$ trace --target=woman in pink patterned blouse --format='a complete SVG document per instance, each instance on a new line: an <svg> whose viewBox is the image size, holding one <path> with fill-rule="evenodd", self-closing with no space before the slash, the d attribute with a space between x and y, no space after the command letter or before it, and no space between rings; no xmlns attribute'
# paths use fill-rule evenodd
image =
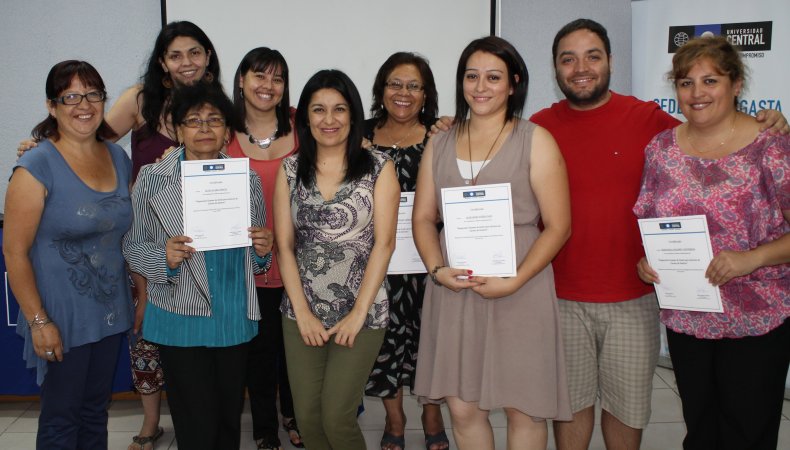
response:
<svg viewBox="0 0 790 450"><path fill-rule="evenodd" d="M790 210L790 137L761 132L754 118L737 111L736 104L744 82L744 66L737 51L723 36L691 40L676 53L669 77L674 83L680 108L688 122L657 135L645 150L646 160L640 196L633 210L638 217L645 218L706 214L714 255L705 275L711 283L720 287L724 313L710 313L664 309L660 318L667 327L668 342L688 432L683 443L685 449L708 448L776 448L786 376L790 359ZM642 281L659 283L659 274L642 259L637 268Z"/></svg>

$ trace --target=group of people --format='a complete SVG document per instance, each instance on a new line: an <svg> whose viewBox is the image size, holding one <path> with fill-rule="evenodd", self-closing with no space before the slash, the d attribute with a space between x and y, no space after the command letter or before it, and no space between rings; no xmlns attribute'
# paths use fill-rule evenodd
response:
<svg viewBox="0 0 790 450"><path fill-rule="evenodd" d="M279 450L277 397L290 442L311 449L366 449L356 418L363 393L382 397L387 415L381 450L405 449L404 385L420 398L427 450L449 449L439 404L447 402L458 449L494 449L489 410L503 407L508 420L508 449L546 448L551 419L558 449L587 449L594 428L594 403L600 397L602 434L608 448L638 448L649 417L653 373L659 353L659 319L666 327L687 429L684 448L775 448L790 353L790 143L786 119L774 111L750 117L735 109L747 75L738 53L724 38L695 38L676 52L670 77L687 123L682 124L652 103L609 91L611 48L605 28L590 19L577 19L558 31L552 47L557 82L566 99L522 120L529 79L526 64L511 43L494 36L474 40L462 51L456 74L455 119L436 122L438 103L433 76L425 58L404 51L388 57L376 76L368 122L355 84L340 70L323 70L309 78L294 109L289 102L287 63L278 51L263 47L248 52L234 74L232 102L221 89L217 52L204 32L189 22L169 23L159 35L141 83L124 93L104 119L106 93L100 75L87 62L65 61L52 68L46 82L49 115L32 133L38 145L18 159L7 191L4 248L11 286L20 304L19 332L25 339L25 359L37 372L42 393L37 448L106 448L111 379L123 332L131 328L137 339L130 339L135 387L143 396L144 422L130 449L151 450L159 436L159 391L165 381L179 448L238 449L245 386L249 394L257 448ZM715 256L705 276L721 289L724 313L659 310L651 284L661 276L646 263L635 218L706 214ZM448 267L441 206L441 188L510 182L518 269L514 278L480 277L465 267ZM250 159L251 247L197 252L183 233L180 161L248 157ZM388 275L387 268L394 246L400 192L415 191L412 234L428 275ZM132 130L132 161L113 141Z"/></svg>

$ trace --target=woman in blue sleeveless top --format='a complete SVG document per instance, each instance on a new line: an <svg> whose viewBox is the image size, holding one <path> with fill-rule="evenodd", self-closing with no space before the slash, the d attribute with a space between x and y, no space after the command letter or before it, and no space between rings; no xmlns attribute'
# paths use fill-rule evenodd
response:
<svg viewBox="0 0 790 450"><path fill-rule="evenodd" d="M131 162L122 148L109 141L116 135L103 119L106 91L101 77L90 64L80 61L64 61L52 67L46 82L48 117L33 130L33 137L40 141L38 147L26 153L17 162L7 190L5 212L4 249L10 283L21 309L17 331L25 339L24 356L28 367L37 369L37 380L41 387L41 405L37 441L38 449L69 448L107 449L107 408L110 399L113 375L122 335L131 326L132 304L120 241L133 220L129 192Z"/></svg>

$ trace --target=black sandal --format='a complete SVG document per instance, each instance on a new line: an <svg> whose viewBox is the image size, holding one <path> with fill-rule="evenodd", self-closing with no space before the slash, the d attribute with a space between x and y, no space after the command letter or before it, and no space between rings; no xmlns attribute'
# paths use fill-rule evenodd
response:
<svg viewBox="0 0 790 450"><path fill-rule="evenodd" d="M282 424L284 429L288 434L289 440L291 444L295 447L300 448L304 448L304 443L302 442L301 435L297 426L295 418L286 418ZM298 442L293 439L291 433L296 433Z"/></svg>
<svg viewBox="0 0 790 450"><path fill-rule="evenodd" d="M431 450L431 447L437 445L441 446L445 449L449 449L449 440L446 434L445 429L439 432L434 434L425 434L426 450Z"/></svg>
<svg viewBox="0 0 790 450"><path fill-rule="evenodd" d="M156 441L165 433L162 427L158 427L154 435L150 436L141 436L137 435L132 438L133 443L131 444L138 446L140 450L144 450L147 445L150 445L152 449L155 448Z"/></svg>
<svg viewBox="0 0 790 450"><path fill-rule="evenodd" d="M256 440L256 445L258 450L277 450L281 449L281 442L277 436L272 437L270 436Z"/></svg>
<svg viewBox="0 0 790 450"><path fill-rule="evenodd" d="M405 435L396 436L384 430L380 443L380 449L384 450L385 446L395 446L399 450L405 450Z"/></svg>

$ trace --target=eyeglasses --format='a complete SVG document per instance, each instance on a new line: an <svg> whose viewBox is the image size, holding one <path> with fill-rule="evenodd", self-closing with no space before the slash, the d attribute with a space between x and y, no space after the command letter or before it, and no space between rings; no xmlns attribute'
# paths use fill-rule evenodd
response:
<svg viewBox="0 0 790 450"><path fill-rule="evenodd" d="M183 125L189 128L202 128L202 125L205 124L212 128L219 128L225 126L225 119L218 117L212 117L204 120L197 118L193 118L187 119L182 122Z"/></svg>
<svg viewBox="0 0 790 450"><path fill-rule="evenodd" d="M385 83L386 87L394 91L401 91L404 87L410 92L416 92L424 90L424 86L416 82L410 82L405 85L399 81L392 81Z"/></svg>
<svg viewBox="0 0 790 450"><path fill-rule="evenodd" d="M82 102L83 98L92 103L96 103L104 101L106 97L106 93L99 91L94 91L84 94L72 93L56 98L50 100L60 103L64 105L77 105Z"/></svg>

